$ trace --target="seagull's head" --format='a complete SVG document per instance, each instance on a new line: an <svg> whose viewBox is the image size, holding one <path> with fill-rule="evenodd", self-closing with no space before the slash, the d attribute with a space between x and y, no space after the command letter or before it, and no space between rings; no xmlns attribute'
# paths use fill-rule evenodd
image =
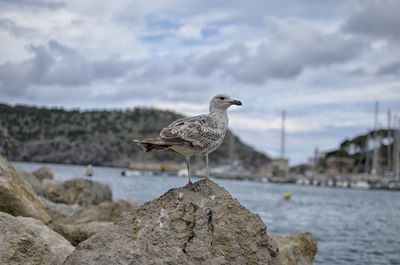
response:
<svg viewBox="0 0 400 265"><path fill-rule="evenodd" d="M215 95L211 100L210 105L210 111L218 109L221 110L225 110L229 108L230 106L235 105L241 106L242 104L242 102L238 100L234 99L232 99L229 95L225 94L217 94L219 95Z"/></svg>

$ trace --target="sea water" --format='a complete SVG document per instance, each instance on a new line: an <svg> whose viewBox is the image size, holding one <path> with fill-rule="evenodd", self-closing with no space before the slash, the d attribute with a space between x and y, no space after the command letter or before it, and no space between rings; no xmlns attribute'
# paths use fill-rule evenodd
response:
<svg viewBox="0 0 400 265"><path fill-rule="evenodd" d="M318 243L318 251L314 264L321 265L330 265L353 264L360 265L373 264L400 264L400 192L361 190L344 189L321 187L300 186L285 184L275 184L244 181L214 179L214 181L225 188L245 206L254 212L259 214L267 226L268 234L287 234L308 231L316 236ZM91 179L96 180L109 185L113 192L113 199L130 199L140 203L157 198L171 188L183 186L188 182L186 178L160 176L148 176L126 177L121 176L122 168L94 167L94 175ZM63 181L84 175L86 167L80 166L49 164L45 164L53 170L56 180ZM44 164L15 162L15 165L27 170L34 170ZM290 201L283 200L284 192L289 192L293 195Z"/></svg>

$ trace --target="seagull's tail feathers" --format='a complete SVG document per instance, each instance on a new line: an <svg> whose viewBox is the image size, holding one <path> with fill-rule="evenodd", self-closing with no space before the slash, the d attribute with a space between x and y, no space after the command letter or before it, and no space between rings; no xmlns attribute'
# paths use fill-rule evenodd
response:
<svg viewBox="0 0 400 265"><path fill-rule="evenodd" d="M154 138L138 140L132 140L136 143L141 147L142 147L145 152L149 152L154 150L159 151L163 151L168 149L172 146L174 145L178 145L181 143L173 139L166 139L159 137L158 138Z"/></svg>

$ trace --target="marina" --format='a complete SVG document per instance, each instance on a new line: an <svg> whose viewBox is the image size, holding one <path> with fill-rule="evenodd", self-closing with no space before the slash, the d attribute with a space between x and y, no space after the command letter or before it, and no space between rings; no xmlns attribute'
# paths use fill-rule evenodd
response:
<svg viewBox="0 0 400 265"><path fill-rule="evenodd" d="M285 234L309 231L316 236L318 243L318 251L314 264L319 265L331 265L398 264L400 257L398 250L400 239L396 234L400 229L400 193L381 190L360 190L297 185L219 179L213 179L220 185L226 189L244 205L259 215L268 227L268 233L275 234ZM94 167L92 179L102 182L110 186L113 192L113 200L128 199L141 203L157 198L170 188L184 186L188 180L184 177L169 177L157 175L141 175L129 177L120 176L123 168ZM48 166L52 169L56 180L61 181L84 175L86 167L69 165L28 163L14 162L16 166L28 170L33 170L44 165ZM291 200L284 200L285 193L290 193Z"/></svg>

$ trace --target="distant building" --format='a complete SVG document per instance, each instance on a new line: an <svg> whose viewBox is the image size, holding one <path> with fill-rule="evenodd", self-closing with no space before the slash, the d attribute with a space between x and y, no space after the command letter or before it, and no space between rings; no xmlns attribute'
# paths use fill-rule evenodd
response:
<svg viewBox="0 0 400 265"><path fill-rule="evenodd" d="M354 165L354 159L345 157L339 157L331 156L333 157L328 157L326 160L326 168L327 166L326 173L329 175L339 175L344 174L351 173Z"/></svg>
<svg viewBox="0 0 400 265"><path fill-rule="evenodd" d="M258 175L262 176L271 177L287 177L289 174L289 168L288 159L284 158L276 158L278 159L273 159L271 162L267 163L260 167L258 171Z"/></svg>
<svg viewBox="0 0 400 265"><path fill-rule="evenodd" d="M314 167L309 165L310 164L301 164L294 166L290 167L290 173L292 174L301 175L305 175L312 174L314 171Z"/></svg>

